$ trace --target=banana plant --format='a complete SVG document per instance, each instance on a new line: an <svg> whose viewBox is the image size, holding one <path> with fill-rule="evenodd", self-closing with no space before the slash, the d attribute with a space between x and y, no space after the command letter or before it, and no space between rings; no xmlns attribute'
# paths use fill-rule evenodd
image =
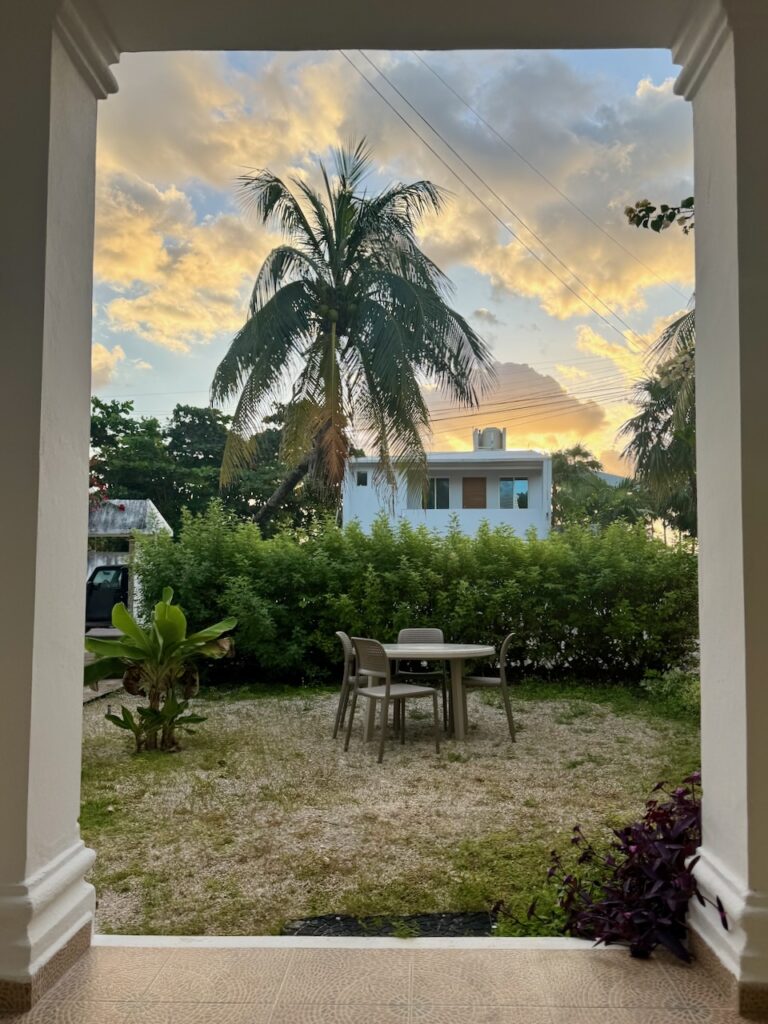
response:
<svg viewBox="0 0 768 1024"><path fill-rule="evenodd" d="M222 635L235 628L236 618L229 618L187 636L187 621L180 606L172 604L173 590L165 587L161 601L155 605L148 628L140 626L122 603L114 605L111 624L123 634L118 639L85 638L85 648L97 658L85 667L84 680L86 685L95 689L100 679L121 676L127 693L147 697L148 707L139 707L135 717L129 709L121 707L122 715L107 715L114 724L133 733L137 751L144 749L177 750L179 746L176 730L191 732L190 725L206 720L201 716L188 713L188 702L199 690L199 676L195 660L201 658L219 659L232 652L232 637Z"/></svg>

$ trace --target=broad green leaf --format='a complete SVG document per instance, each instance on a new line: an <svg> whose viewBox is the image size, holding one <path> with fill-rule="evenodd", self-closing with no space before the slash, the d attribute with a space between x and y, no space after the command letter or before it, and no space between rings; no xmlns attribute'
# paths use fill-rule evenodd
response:
<svg viewBox="0 0 768 1024"><path fill-rule="evenodd" d="M125 665L122 660L115 658L103 658L85 666L84 671L84 684L88 686L92 686L102 679L107 678L122 678L125 671Z"/></svg>
<svg viewBox="0 0 768 1024"><path fill-rule="evenodd" d="M170 647L181 642L186 636L187 624L185 616L179 606L160 602L155 607L155 614L154 623L157 631L162 639L164 647Z"/></svg>
<svg viewBox="0 0 768 1024"><path fill-rule="evenodd" d="M105 714L106 719L118 727L125 730L134 731L135 733L135 725L132 725L123 719L112 713Z"/></svg>
<svg viewBox="0 0 768 1024"><path fill-rule="evenodd" d="M146 647L147 642L147 638L145 633L130 614L124 604L120 602L113 607L112 612L112 624L114 628L118 629L127 636L131 638L137 646Z"/></svg>
<svg viewBox="0 0 768 1024"><path fill-rule="evenodd" d="M141 661L147 656L144 648L133 645L122 640L113 640L90 637L85 637L85 650L102 657L123 658L131 660Z"/></svg>
<svg viewBox="0 0 768 1024"><path fill-rule="evenodd" d="M164 587L162 593L162 602L170 606L173 596L173 588L169 587Z"/></svg>
<svg viewBox="0 0 768 1024"><path fill-rule="evenodd" d="M187 641L195 643L206 642L217 639L220 635L233 629L237 624L237 618L230 617L212 625L187 637Z"/></svg>

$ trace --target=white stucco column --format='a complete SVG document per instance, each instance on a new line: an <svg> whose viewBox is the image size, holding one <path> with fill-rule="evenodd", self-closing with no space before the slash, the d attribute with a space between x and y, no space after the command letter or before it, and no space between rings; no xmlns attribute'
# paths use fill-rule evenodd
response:
<svg viewBox="0 0 768 1024"><path fill-rule="evenodd" d="M87 943L94 899L92 887L83 880L93 858L80 839L78 829L88 468L93 214L97 95L109 86L110 73L99 65L93 34L78 34L78 21L66 12L55 31L44 1L0 36L0 82L3 99L0 192L4 208L0 268L0 325L3 393L0 410L3 481L0 508L0 686L0 757L0 1007L32 1002L39 987L73 956L72 942Z"/></svg>
<svg viewBox="0 0 768 1024"><path fill-rule="evenodd" d="M768 996L768 529L768 332L765 313L768 290L768 134L766 130L766 39L768 35L767 4L726 0L724 12L713 6L708 16L702 8L676 53L685 66L677 89L693 100L695 141L697 305L697 445L699 502L704 828L702 858L696 874L705 893L723 899L732 928L725 933L711 909L693 908L695 928L739 980L746 1002Z"/></svg>

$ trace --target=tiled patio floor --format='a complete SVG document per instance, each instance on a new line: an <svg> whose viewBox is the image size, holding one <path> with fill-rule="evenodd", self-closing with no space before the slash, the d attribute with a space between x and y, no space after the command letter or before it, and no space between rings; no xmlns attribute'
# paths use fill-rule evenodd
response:
<svg viewBox="0 0 768 1024"><path fill-rule="evenodd" d="M350 948L168 948L93 947L35 1009L26 1015L1 1018L16 1024L408 1024L730 1024L741 1019L729 1009L729 998L700 967L689 968L667 960L632 961L623 950L605 950Z"/></svg>

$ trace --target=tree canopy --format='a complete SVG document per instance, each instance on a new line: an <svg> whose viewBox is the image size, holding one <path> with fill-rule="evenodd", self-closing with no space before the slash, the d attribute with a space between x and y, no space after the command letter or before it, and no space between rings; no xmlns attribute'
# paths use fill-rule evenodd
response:
<svg viewBox="0 0 768 1024"><path fill-rule="evenodd" d="M288 393L282 453L291 470L273 499L276 505L308 474L318 482L338 487L350 453L352 430L379 458L380 475L393 484L396 460L427 472L423 437L430 419L421 387L432 382L458 406L474 406L493 365L488 348L467 322L446 303L451 288L446 277L417 245L416 228L423 216L443 210L445 193L429 180L393 184L372 195L364 185L372 169L371 153L365 142L335 151L332 172L320 163L320 191L296 177L287 184L268 169L240 178L240 194L262 224L277 225L286 241L270 252L256 276L247 319L217 369L211 389L216 403L238 398L221 470L223 482L230 482L250 461L249 441L270 405ZM258 518L269 516L273 502L268 501Z"/></svg>
<svg viewBox="0 0 768 1024"><path fill-rule="evenodd" d="M183 507L194 513L204 512L213 498L221 498L226 508L244 518L252 518L272 493L286 470L279 454L282 435L279 411L255 440L251 464L234 485L220 492L218 477L231 418L215 409L178 404L166 424L153 417L134 417L132 402L93 398L91 419L92 479L103 487L106 495L115 498L146 498L151 499L175 531L180 526ZM335 512L337 498L334 494L316 495L307 487L288 497L271 524L273 530L285 526L308 528L319 518Z"/></svg>

